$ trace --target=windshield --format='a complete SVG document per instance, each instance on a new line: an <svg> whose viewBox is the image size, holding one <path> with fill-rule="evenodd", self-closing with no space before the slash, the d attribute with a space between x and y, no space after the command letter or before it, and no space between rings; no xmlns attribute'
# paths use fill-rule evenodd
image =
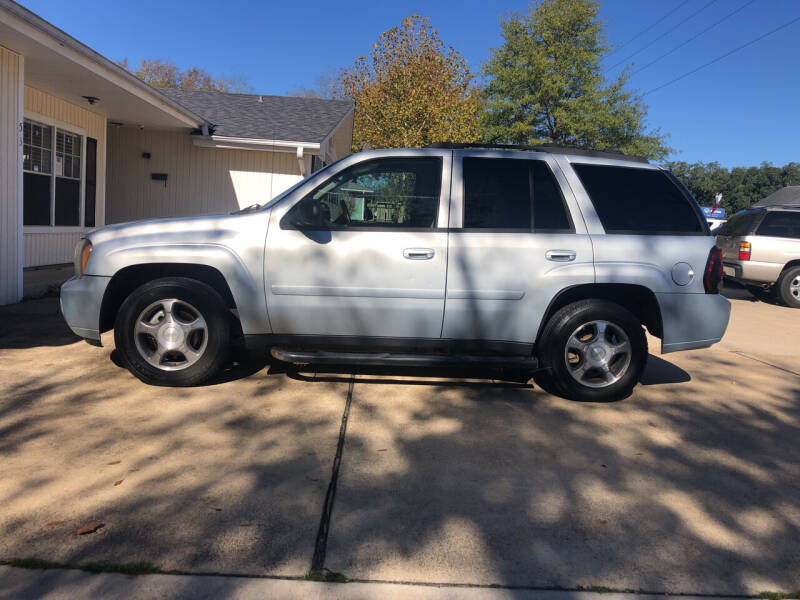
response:
<svg viewBox="0 0 800 600"><path fill-rule="evenodd" d="M344 157L331 163L302 179L292 186L275 197L264 205L263 208L269 208L273 206L297 189L303 185L310 179L319 175L329 170L334 166L343 160Z"/></svg>

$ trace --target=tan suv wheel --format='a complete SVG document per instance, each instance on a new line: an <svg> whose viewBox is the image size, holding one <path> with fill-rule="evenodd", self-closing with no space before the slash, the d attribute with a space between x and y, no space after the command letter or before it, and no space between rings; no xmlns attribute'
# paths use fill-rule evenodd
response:
<svg viewBox="0 0 800 600"><path fill-rule="evenodd" d="M778 283L778 290L781 300L788 306L794 308L800 308L800 265L787 269L781 276Z"/></svg>

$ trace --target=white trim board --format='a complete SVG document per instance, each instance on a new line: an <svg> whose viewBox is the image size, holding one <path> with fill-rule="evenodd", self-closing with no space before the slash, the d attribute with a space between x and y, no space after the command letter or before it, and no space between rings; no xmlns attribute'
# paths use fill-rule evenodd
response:
<svg viewBox="0 0 800 600"><path fill-rule="evenodd" d="M284 152L295 153L298 148L303 148L304 153L320 155L320 144L316 143L279 140L273 140L219 136L202 137L196 136L192 136L192 141L193 145L200 147L233 149L263 151L270 152Z"/></svg>

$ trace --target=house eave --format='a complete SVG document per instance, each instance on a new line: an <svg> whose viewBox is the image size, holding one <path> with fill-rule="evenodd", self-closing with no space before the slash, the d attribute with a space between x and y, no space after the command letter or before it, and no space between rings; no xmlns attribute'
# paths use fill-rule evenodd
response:
<svg viewBox="0 0 800 600"><path fill-rule="evenodd" d="M10 0L0 0L0 11L3 23L30 39L82 67L142 100L154 106L187 127L196 128L202 127L206 120L156 90L126 70L25 8Z"/></svg>

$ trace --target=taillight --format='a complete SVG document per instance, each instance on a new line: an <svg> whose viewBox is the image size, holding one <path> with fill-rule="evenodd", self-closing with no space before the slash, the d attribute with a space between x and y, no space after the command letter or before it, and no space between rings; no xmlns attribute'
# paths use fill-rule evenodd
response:
<svg viewBox="0 0 800 600"><path fill-rule="evenodd" d="M751 244L748 242L740 242L739 247L739 260L745 261L749 261L751 256Z"/></svg>
<svg viewBox="0 0 800 600"><path fill-rule="evenodd" d="M715 245L710 251L709 254L703 279L704 288L706 293L719 293L719 286L723 279L722 250Z"/></svg>

